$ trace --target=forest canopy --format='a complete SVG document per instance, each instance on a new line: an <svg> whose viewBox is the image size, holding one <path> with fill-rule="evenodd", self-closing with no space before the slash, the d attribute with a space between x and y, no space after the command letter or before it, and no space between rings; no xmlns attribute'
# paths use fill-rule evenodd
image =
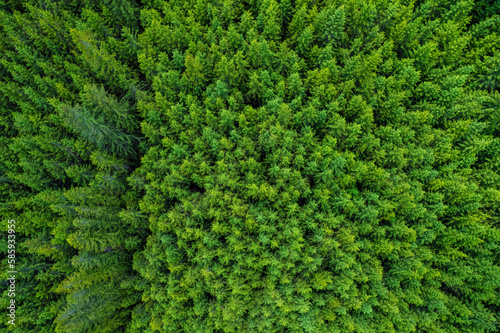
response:
<svg viewBox="0 0 500 333"><path fill-rule="evenodd" d="M2 332L80 333L277 332L335 333L348 332L499 332L500 326L500 2L496 0L249 0L143 0L64 1L52 0L0 0L0 139L1 284ZM15 325L8 323L10 267L15 260ZM15 259L10 253L8 223L15 219Z"/></svg>

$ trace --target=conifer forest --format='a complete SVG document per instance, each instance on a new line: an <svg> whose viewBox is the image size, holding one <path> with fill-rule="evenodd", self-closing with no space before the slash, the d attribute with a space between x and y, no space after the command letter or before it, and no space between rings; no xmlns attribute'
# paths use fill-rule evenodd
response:
<svg viewBox="0 0 500 333"><path fill-rule="evenodd" d="M353 332L500 333L500 0L0 0L0 332L10 333L336 333Z"/></svg>

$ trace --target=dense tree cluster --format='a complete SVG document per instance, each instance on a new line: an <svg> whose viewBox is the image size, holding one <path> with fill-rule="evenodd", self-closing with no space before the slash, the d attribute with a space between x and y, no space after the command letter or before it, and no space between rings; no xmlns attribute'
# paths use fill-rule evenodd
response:
<svg viewBox="0 0 500 333"><path fill-rule="evenodd" d="M6 332L173 332L496 332L500 330L500 9L499 1L393 0L202 0L4 1L0 1L0 166L2 289L0 308L8 306L6 219L16 219L17 325L0 324Z"/></svg>

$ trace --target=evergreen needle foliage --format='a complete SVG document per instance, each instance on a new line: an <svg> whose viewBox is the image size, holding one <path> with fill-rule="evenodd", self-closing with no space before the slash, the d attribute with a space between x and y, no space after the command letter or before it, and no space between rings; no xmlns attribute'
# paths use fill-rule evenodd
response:
<svg viewBox="0 0 500 333"><path fill-rule="evenodd" d="M2 220L0 308L8 307L8 272L7 219L16 219L16 325L1 321L1 332L124 332L128 333L229 332L499 332L500 324L500 2L464 0L280 0L222 1L107 0L103 1L0 0L0 205Z"/></svg>

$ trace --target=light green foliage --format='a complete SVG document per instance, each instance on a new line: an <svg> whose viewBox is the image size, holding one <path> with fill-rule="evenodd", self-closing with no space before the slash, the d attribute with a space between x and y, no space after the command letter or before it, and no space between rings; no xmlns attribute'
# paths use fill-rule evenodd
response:
<svg viewBox="0 0 500 333"><path fill-rule="evenodd" d="M497 1L286 0L216 1L115 0L89 3L45 1L0 2L0 192L2 212L19 220L20 284L19 327L0 326L14 332L450 332L498 332L500 308L500 135L499 86L500 19Z"/></svg>
<svg viewBox="0 0 500 333"><path fill-rule="evenodd" d="M149 327L158 331L292 332L367 331L494 331L499 299L480 284L485 284L498 291L498 252L497 207L481 193L498 190L498 175L488 185L478 182L477 173L496 174L499 168L485 165L478 157L493 158L490 150L498 144L498 136L489 131L492 97L467 85L475 74L481 82L477 87L486 90L494 84L494 69L491 77L481 76L466 57L471 46L469 16L474 3L425 2L416 7L415 3L342 1L331 4L296 3L283 37L279 21L264 18L277 8L265 0L222 25L214 17L213 24L186 24L197 20L180 1L167 7L155 6L141 11L148 19L140 42L154 47L139 53L140 67L159 61L153 80L154 93L140 112L155 112L155 120L146 118L142 126L152 145L137 173L144 176L150 186L140 206L150 214L151 235L144 253L137 257L136 267L151 283L150 303L154 310ZM156 42L160 35L175 35L176 29L187 33L174 47ZM206 89L181 82L183 77L202 78ZM185 56L186 67L175 65L180 54ZM234 62L247 63L242 69ZM234 49L229 39L238 41ZM161 280L160 288L152 286Z"/></svg>

